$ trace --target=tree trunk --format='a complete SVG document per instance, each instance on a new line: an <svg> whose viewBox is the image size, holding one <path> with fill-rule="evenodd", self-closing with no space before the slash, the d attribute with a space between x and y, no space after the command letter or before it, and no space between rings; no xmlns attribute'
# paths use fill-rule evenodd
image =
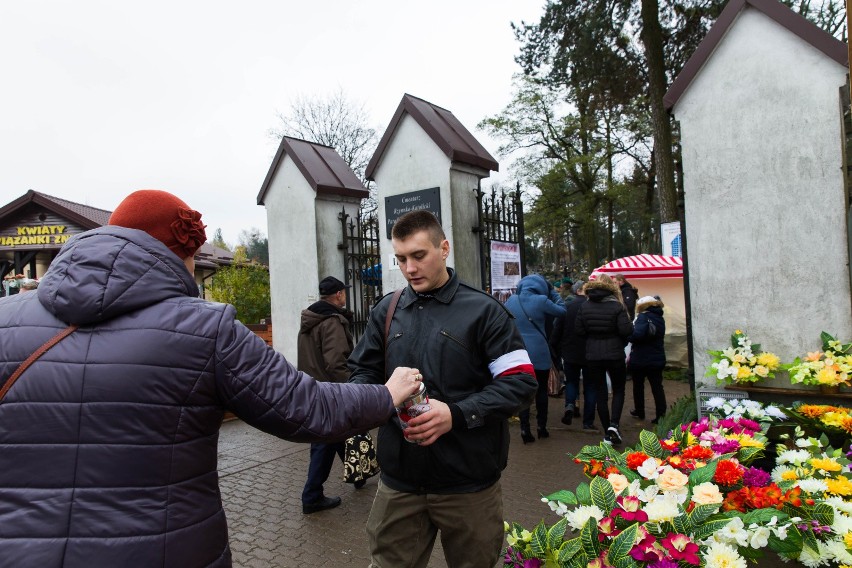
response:
<svg viewBox="0 0 852 568"><path fill-rule="evenodd" d="M663 223L677 220L677 202L672 151L672 137L671 124L663 102L666 86L662 32L659 20L659 11L658 0L641 0L641 11L643 27L640 36L644 47L649 80L649 94L652 118L652 126L656 156L656 174L659 193L660 216Z"/></svg>

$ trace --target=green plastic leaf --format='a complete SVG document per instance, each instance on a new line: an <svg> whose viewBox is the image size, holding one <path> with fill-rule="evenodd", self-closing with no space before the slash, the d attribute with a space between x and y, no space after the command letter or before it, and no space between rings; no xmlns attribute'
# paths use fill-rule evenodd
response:
<svg viewBox="0 0 852 568"><path fill-rule="evenodd" d="M697 468L690 473L688 482L691 487L707 482L712 481L716 471L718 463L714 460L703 467Z"/></svg>
<svg viewBox="0 0 852 568"><path fill-rule="evenodd" d="M813 532L808 530L802 533L803 541L803 545L811 549L815 554L819 554L818 542Z"/></svg>
<svg viewBox="0 0 852 568"><path fill-rule="evenodd" d="M577 537L578 538L571 539L564 542L559 549L557 557L558 561L564 564L573 558L582 548L581 538Z"/></svg>
<svg viewBox="0 0 852 568"><path fill-rule="evenodd" d="M533 529L530 543L530 547L536 556L541 557L546 553L547 547L547 528L544 522L542 521Z"/></svg>
<svg viewBox="0 0 852 568"><path fill-rule="evenodd" d="M634 523L625 529L613 540L608 552L608 561L612 564L621 558L627 557L636 539L638 531L638 523Z"/></svg>
<svg viewBox="0 0 852 568"><path fill-rule="evenodd" d="M763 454L763 449L755 447L746 447L740 449L737 453L740 463L747 465L751 464L755 460L760 458Z"/></svg>
<svg viewBox="0 0 852 568"><path fill-rule="evenodd" d="M771 522L773 517L777 518L777 523L783 523L788 517L788 515L773 508L769 508L765 509L756 509L749 512L742 516L743 522L746 527L753 523L763 525Z"/></svg>
<svg viewBox="0 0 852 568"><path fill-rule="evenodd" d="M664 451L656 435L653 433L646 430L641 430L639 437L640 447L644 453L651 457L660 458L664 458Z"/></svg>
<svg viewBox="0 0 852 568"><path fill-rule="evenodd" d="M750 547L747 546L743 547L737 547L739 554L747 560L756 561L764 556L763 551L759 549L754 549Z"/></svg>
<svg viewBox="0 0 852 568"><path fill-rule="evenodd" d="M730 518L726 518L722 519L717 519L706 521L692 531L691 536L694 541L701 540L710 536L716 532L724 528L731 520Z"/></svg>
<svg viewBox="0 0 852 568"><path fill-rule="evenodd" d="M614 491L610 482L601 477L595 477L592 481L590 486L592 503L600 509L606 514L609 514L615 506L616 498Z"/></svg>
<svg viewBox="0 0 852 568"><path fill-rule="evenodd" d="M832 526L834 519L834 509L826 503L817 503L813 509L813 519L817 520L823 525Z"/></svg>
<svg viewBox="0 0 852 568"><path fill-rule="evenodd" d="M570 505L579 504L576 496L573 492L566 490L561 490L556 492L549 495L543 497L549 501L556 501Z"/></svg>
<svg viewBox="0 0 852 568"><path fill-rule="evenodd" d="M639 564L631 557L627 556L629 557L624 557L619 559L614 562L614 568L639 568Z"/></svg>
<svg viewBox="0 0 852 568"><path fill-rule="evenodd" d="M787 532L786 538L782 540L773 533L768 537L768 545L770 549L776 552L781 553L796 555L801 552L803 545L803 538L801 532L795 527L790 527Z"/></svg>
<svg viewBox="0 0 852 568"><path fill-rule="evenodd" d="M588 483L584 482L579 484L576 491L576 497L580 504L585 505L590 505L592 504L590 488Z"/></svg>
<svg viewBox="0 0 852 568"><path fill-rule="evenodd" d="M712 515L718 511L719 507L718 505L704 504L698 504L689 514L690 524L694 527L700 526L703 523Z"/></svg>
<svg viewBox="0 0 852 568"><path fill-rule="evenodd" d="M557 550L563 543L567 525L567 520L563 517L561 520L548 530L547 537L547 546L552 550Z"/></svg>
<svg viewBox="0 0 852 568"><path fill-rule="evenodd" d="M673 519L673 524L676 532L682 534L689 534L692 528L688 515L682 513Z"/></svg>
<svg viewBox="0 0 852 568"><path fill-rule="evenodd" d="M592 517L586 523L581 530L580 537L584 554L592 558L599 557L601 544L600 543L598 537L597 521Z"/></svg>

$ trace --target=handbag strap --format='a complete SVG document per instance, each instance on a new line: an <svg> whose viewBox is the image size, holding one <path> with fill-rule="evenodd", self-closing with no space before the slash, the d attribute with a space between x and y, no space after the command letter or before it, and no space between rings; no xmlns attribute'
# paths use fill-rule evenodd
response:
<svg viewBox="0 0 852 568"><path fill-rule="evenodd" d="M520 296L518 296L518 304L527 319L542 336L548 348L549 353L552 361L559 360L551 345L545 333L532 318L528 315L523 306Z"/></svg>
<svg viewBox="0 0 852 568"><path fill-rule="evenodd" d="M0 402L4 398L6 394L21 375L29 366L60 341L78 329L78 324L72 324L58 333L46 342L21 363L12 375L6 381L0 391Z"/></svg>
<svg viewBox="0 0 852 568"><path fill-rule="evenodd" d="M393 316L401 296L405 288L402 288L395 291L392 297L385 320L384 346L385 364L385 374L387 378L387 347L389 336L389 332Z"/></svg>

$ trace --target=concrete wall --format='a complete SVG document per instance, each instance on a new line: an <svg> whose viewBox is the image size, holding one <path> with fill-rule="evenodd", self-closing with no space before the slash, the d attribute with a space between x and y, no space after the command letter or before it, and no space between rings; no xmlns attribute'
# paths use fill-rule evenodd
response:
<svg viewBox="0 0 852 568"><path fill-rule="evenodd" d="M453 240L447 228L447 222L451 219L450 206L450 160L435 144L410 115L405 114L397 128L394 136L386 148L382 159L374 175L377 188L378 213L381 227L380 249L382 261L383 289L385 294L408 284L398 269L391 269L390 257L393 253L391 241L385 230L385 197L436 187L440 188L442 224L450 240L451 252L448 262L449 266L455 266L455 253Z"/></svg>
<svg viewBox="0 0 852 568"><path fill-rule="evenodd" d="M452 193L451 200L452 205L451 230L453 237L452 243L454 252L453 264L462 280L475 287L482 288L480 261L481 256L478 235L472 232L471 228L478 225L478 211L475 191L482 177L487 177L489 172L462 164L454 163L450 173ZM447 222L444 226L446 231Z"/></svg>
<svg viewBox="0 0 852 568"><path fill-rule="evenodd" d="M681 126L693 333L697 381L715 385L715 378L703 376L710 362L706 350L726 348L733 329L744 329L754 341L788 361L820 346L819 333L824 330L848 340L852 337L852 307L842 171L841 124L839 89L845 82L846 69L758 11L747 6L673 110Z"/></svg>
<svg viewBox="0 0 852 568"><path fill-rule="evenodd" d="M272 292L273 347L295 365L297 353L296 349L301 310L317 299L319 260L317 250L317 215L315 211L315 193L289 156L283 156L264 199L269 234L270 284ZM328 240L325 236L319 240Z"/></svg>

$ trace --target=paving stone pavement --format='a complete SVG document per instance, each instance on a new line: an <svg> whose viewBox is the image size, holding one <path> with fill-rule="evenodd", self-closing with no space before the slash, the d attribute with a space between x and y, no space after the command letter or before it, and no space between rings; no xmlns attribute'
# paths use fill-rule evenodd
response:
<svg viewBox="0 0 852 568"><path fill-rule="evenodd" d="M219 469L221 493L228 520L234 566L240 568L272 568L369 566L369 557L365 528L378 478L370 479L364 488L357 490L341 481L342 467L337 464L324 488L327 496L341 495L343 502L339 508L303 516L301 509L301 492L305 481L309 456L309 445L288 442L263 433L238 420L223 423L219 444ZM582 430L580 419L571 426L561 424L563 400L551 397L549 407L549 430L552 437L526 445L522 444L517 421L509 425L512 437L508 466L503 475L504 518L530 528L544 519L549 525L559 520L540 499L541 495L561 489L574 489L584 478L581 468L572 462L565 454L577 452L585 445L600 443L603 432L592 433ZM628 413L632 405L631 383L628 382L625 406L621 422L625 445L634 445L644 424L631 418ZM688 384L666 380L665 389L669 404L689 392ZM441 547L437 541L429 568L446 568ZM654 408L646 385L646 409ZM652 425L645 421L644 427L652 430Z"/></svg>

